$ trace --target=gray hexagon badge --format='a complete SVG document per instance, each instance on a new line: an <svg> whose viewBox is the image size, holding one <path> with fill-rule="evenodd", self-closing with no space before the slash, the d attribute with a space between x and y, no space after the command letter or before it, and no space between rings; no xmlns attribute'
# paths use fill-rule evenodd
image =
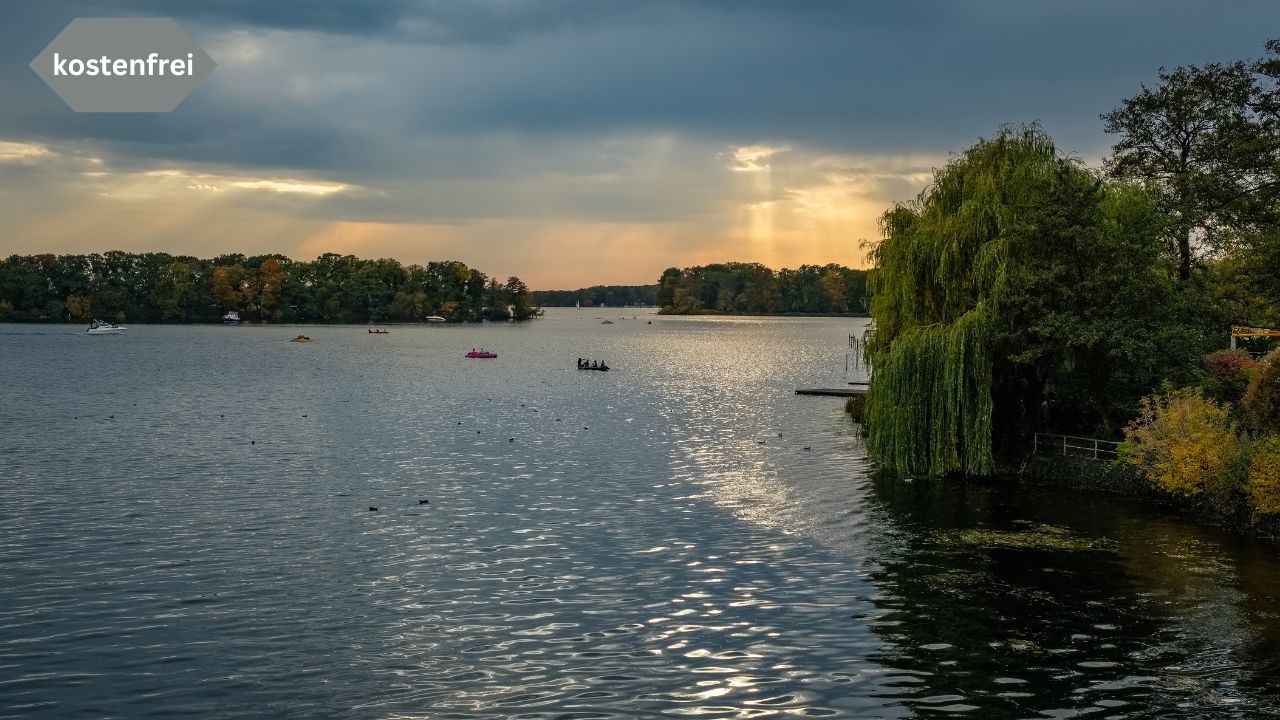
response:
<svg viewBox="0 0 1280 720"><path fill-rule="evenodd" d="M216 63L170 18L76 18L30 63L30 67L76 112L167 112L172 110L216 67Z"/></svg>

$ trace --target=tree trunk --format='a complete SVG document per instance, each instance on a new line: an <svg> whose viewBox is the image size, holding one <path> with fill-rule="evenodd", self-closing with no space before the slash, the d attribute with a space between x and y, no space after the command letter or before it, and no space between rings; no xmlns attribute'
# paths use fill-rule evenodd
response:
<svg viewBox="0 0 1280 720"><path fill-rule="evenodd" d="M1191 245L1190 243L1191 227L1184 227L1179 238L1179 279L1184 282L1189 280L1191 275Z"/></svg>

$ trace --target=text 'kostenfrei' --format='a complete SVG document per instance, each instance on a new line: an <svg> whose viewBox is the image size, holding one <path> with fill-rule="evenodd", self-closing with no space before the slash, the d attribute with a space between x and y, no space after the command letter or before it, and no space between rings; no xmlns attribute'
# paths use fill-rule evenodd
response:
<svg viewBox="0 0 1280 720"><path fill-rule="evenodd" d="M87 59L62 57L58 52L53 52L54 76L102 76L106 77L117 76L145 77L150 76L192 76L194 72L194 54L189 52L185 59L160 57L158 53L150 53L146 58L112 58L106 55Z"/></svg>

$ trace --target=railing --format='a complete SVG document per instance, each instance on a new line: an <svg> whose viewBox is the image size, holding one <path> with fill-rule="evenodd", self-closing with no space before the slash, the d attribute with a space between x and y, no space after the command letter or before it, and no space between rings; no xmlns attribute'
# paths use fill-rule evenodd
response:
<svg viewBox="0 0 1280 720"><path fill-rule="evenodd" d="M1034 452L1070 456L1109 460L1118 457L1118 442L1083 437L1043 433L1034 433Z"/></svg>

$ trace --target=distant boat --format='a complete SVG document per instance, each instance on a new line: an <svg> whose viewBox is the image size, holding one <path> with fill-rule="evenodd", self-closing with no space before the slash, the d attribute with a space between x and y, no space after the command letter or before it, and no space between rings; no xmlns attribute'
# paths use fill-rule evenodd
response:
<svg viewBox="0 0 1280 720"><path fill-rule="evenodd" d="M311 337L303 335L299 335L289 340L292 342L312 342Z"/></svg>
<svg viewBox="0 0 1280 720"><path fill-rule="evenodd" d="M370 334L389 334L389 330L383 329L377 329L371 328L366 331Z"/></svg>
<svg viewBox="0 0 1280 720"><path fill-rule="evenodd" d="M474 350L467 353L465 357L475 359L489 359L498 358L497 354L492 352L481 349L480 351Z"/></svg>
<svg viewBox="0 0 1280 720"><path fill-rule="evenodd" d="M447 322L446 318L439 316L433 316L435 315L426 317L426 323L445 323Z"/></svg>
<svg viewBox="0 0 1280 720"><path fill-rule="evenodd" d="M227 311L222 317L222 321L224 325L233 326L237 326L242 323L238 311Z"/></svg>
<svg viewBox="0 0 1280 720"><path fill-rule="evenodd" d="M579 363L577 370L598 371L609 371L610 369L607 364L602 362L594 366L590 362L586 363Z"/></svg>
<svg viewBox="0 0 1280 720"><path fill-rule="evenodd" d="M117 334L122 334L126 332L127 328L118 325L114 323L102 321L95 319L90 324L87 330L87 334L94 335Z"/></svg>
<svg viewBox="0 0 1280 720"><path fill-rule="evenodd" d="M614 324L613 321L609 320L605 320L600 324Z"/></svg>

